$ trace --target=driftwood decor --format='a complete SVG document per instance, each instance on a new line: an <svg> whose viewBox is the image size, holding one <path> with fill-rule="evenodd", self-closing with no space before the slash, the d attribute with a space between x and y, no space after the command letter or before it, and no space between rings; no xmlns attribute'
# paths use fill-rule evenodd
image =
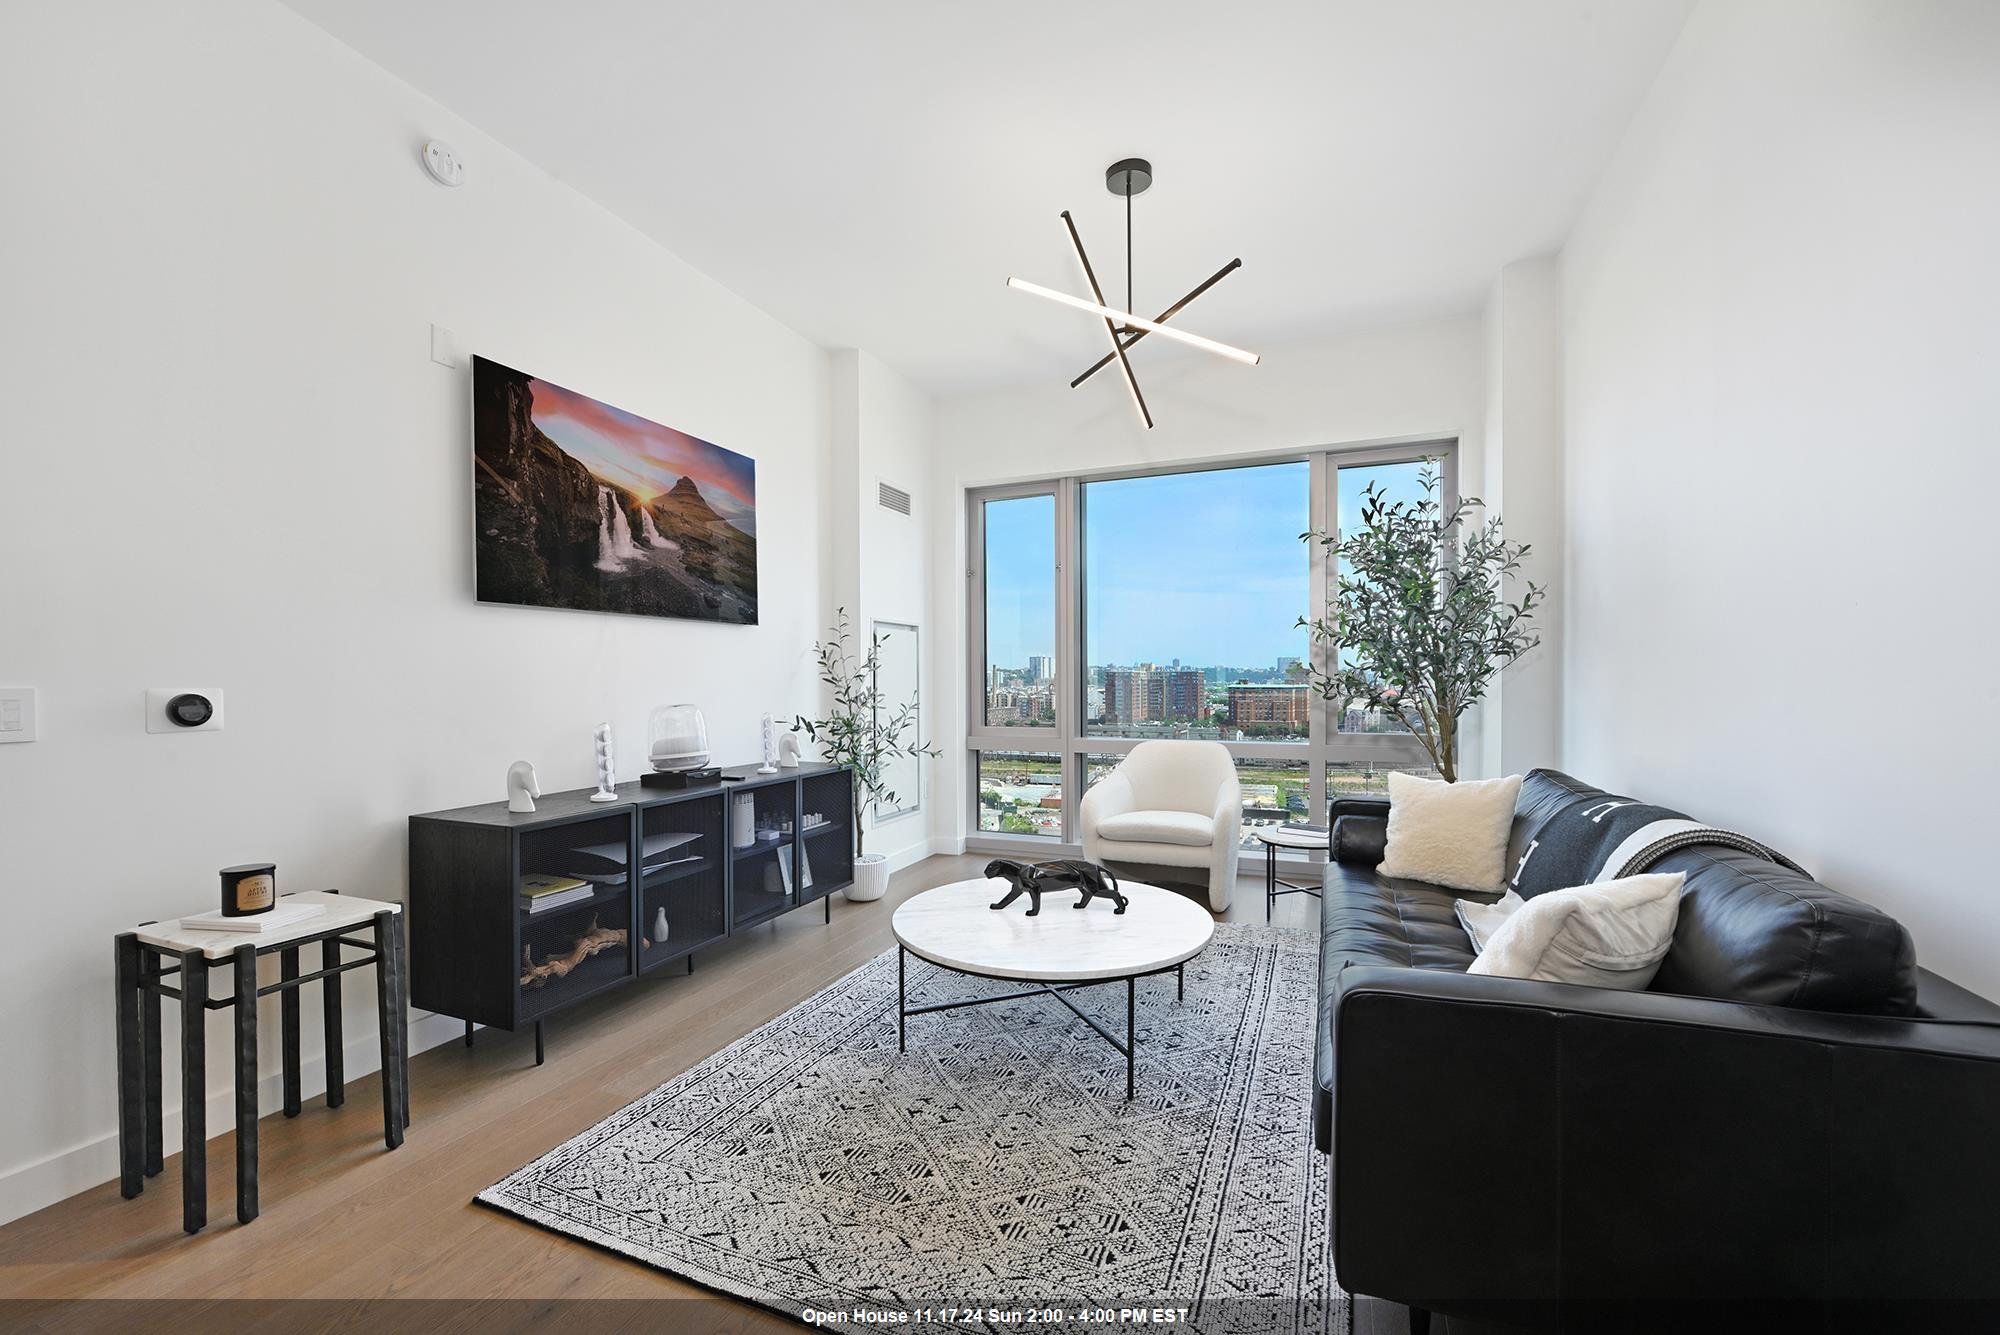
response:
<svg viewBox="0 0 2000 1335"><path fill-rule="evenodd" d="M534 961L531 947L524 946L523 955L524 971L520 978L522 988L539 988L550 979L564 977L590 957L626 942L626 930L601 928L594 916L587 930L574 941L569 952L561 957L552 955L539 964Z"/></svg>

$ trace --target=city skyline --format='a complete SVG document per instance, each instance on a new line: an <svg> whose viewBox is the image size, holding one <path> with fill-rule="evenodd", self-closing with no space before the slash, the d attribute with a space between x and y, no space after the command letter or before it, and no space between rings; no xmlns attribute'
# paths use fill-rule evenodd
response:
<svg viewBox="0 0 2000 1335"><path fill-rule="evenodd" d="M1295 462L1083 483L1084 653L1092 669L1146 664L1233 669L1308 656L1309 639L1296 621L1310 606L1310 564L1318 549L1298 537L1311 527L1309 465ZM1033 672L1035 659L1053 660L1055 648L1055 498L1045 494L986 503L986 666ZM1336 515L1340 532L1359 529L1364 488L1372 481L1398 503L1421 499L1420 463L1344 466L1338 476Z"/></svg>

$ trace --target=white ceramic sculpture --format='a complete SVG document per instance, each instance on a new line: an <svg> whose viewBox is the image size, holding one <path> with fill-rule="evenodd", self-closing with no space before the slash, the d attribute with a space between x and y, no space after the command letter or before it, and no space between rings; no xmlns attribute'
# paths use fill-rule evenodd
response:
<svg viewBox="0 0 2000 1335"><path fill-rule="evenodd" d="M755 772L759 774L776 774L777 733L775 719L769 712L762 716L763 762Z"/></svg>
<svg viewBox="0 0 2000 1335"><path fill-rule="evenodd" d="M652 929L653 944L657 946L666 942L669 936L669 924L663 905L657 909Z"/></svg>
<svg viewBox="0 0 2000 1335"><path fill-rule="evenodd" d="M509 767L507 778L508 810L514 813L532 813L536 811L534 799L540 795L537 777L534 768L528 761L516 761Z"/></svg>
<svg viewBox="0 0 2000 1335"><path fill-rule="evenodd" d="M801 744L796 730L788 730L778 737L778 759L777 763L780 768L798 768L800 763Z"/></svg>
<svg viewBox="0 0 2000 1335"><path fill-rule="evenodd" d="M602 722L595 729L595 746L598 789L590 797L591 802L604 803L618 800L615 790L615 770L612 749L612 735L610 722Z"/></svg>

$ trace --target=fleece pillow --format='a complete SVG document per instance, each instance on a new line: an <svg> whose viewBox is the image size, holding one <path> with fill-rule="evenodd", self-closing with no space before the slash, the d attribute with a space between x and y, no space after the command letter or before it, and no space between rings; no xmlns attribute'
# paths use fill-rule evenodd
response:
<svg viewBox="0 0 2000 1335"><path fill-rule="evenodd" d="M1525 903L1521 896L1510 889L1497 901L1491 904L1465 899L1454 899L1455 914L1476 955L1485 949L1487 943L1499 930Z"/></svg>
<svg viewBox="0 0 2000 1335"><path fill-rule="evenodd" d="M1378 869L1383 876L1414 879L1446 888L1489 893L1503 888L1505 854L1522 777L1452 783L1393 772L1388 777L1390 808L1387 822L1385 855Z"/></svg>
<svg viewBox="0 0 2000 1335"><path fill-rule="evenodd" d="M1635 991L1648 988L1672 942L1685 875L1681 873L1643 875L1550 892L1529 899L1492 934L1467 972L1471 973Z"/></svg>

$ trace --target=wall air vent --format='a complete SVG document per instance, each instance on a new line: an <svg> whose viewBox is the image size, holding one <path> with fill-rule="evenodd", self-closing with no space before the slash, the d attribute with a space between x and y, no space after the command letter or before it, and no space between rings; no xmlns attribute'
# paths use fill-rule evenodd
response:
<svg viewBox="0 0 2000 1335"><path fill-rule="evenodd" d="M878 503L882 507L907 516L912 513L912 499L910 493L892 485L878 480Z"/></svg>

